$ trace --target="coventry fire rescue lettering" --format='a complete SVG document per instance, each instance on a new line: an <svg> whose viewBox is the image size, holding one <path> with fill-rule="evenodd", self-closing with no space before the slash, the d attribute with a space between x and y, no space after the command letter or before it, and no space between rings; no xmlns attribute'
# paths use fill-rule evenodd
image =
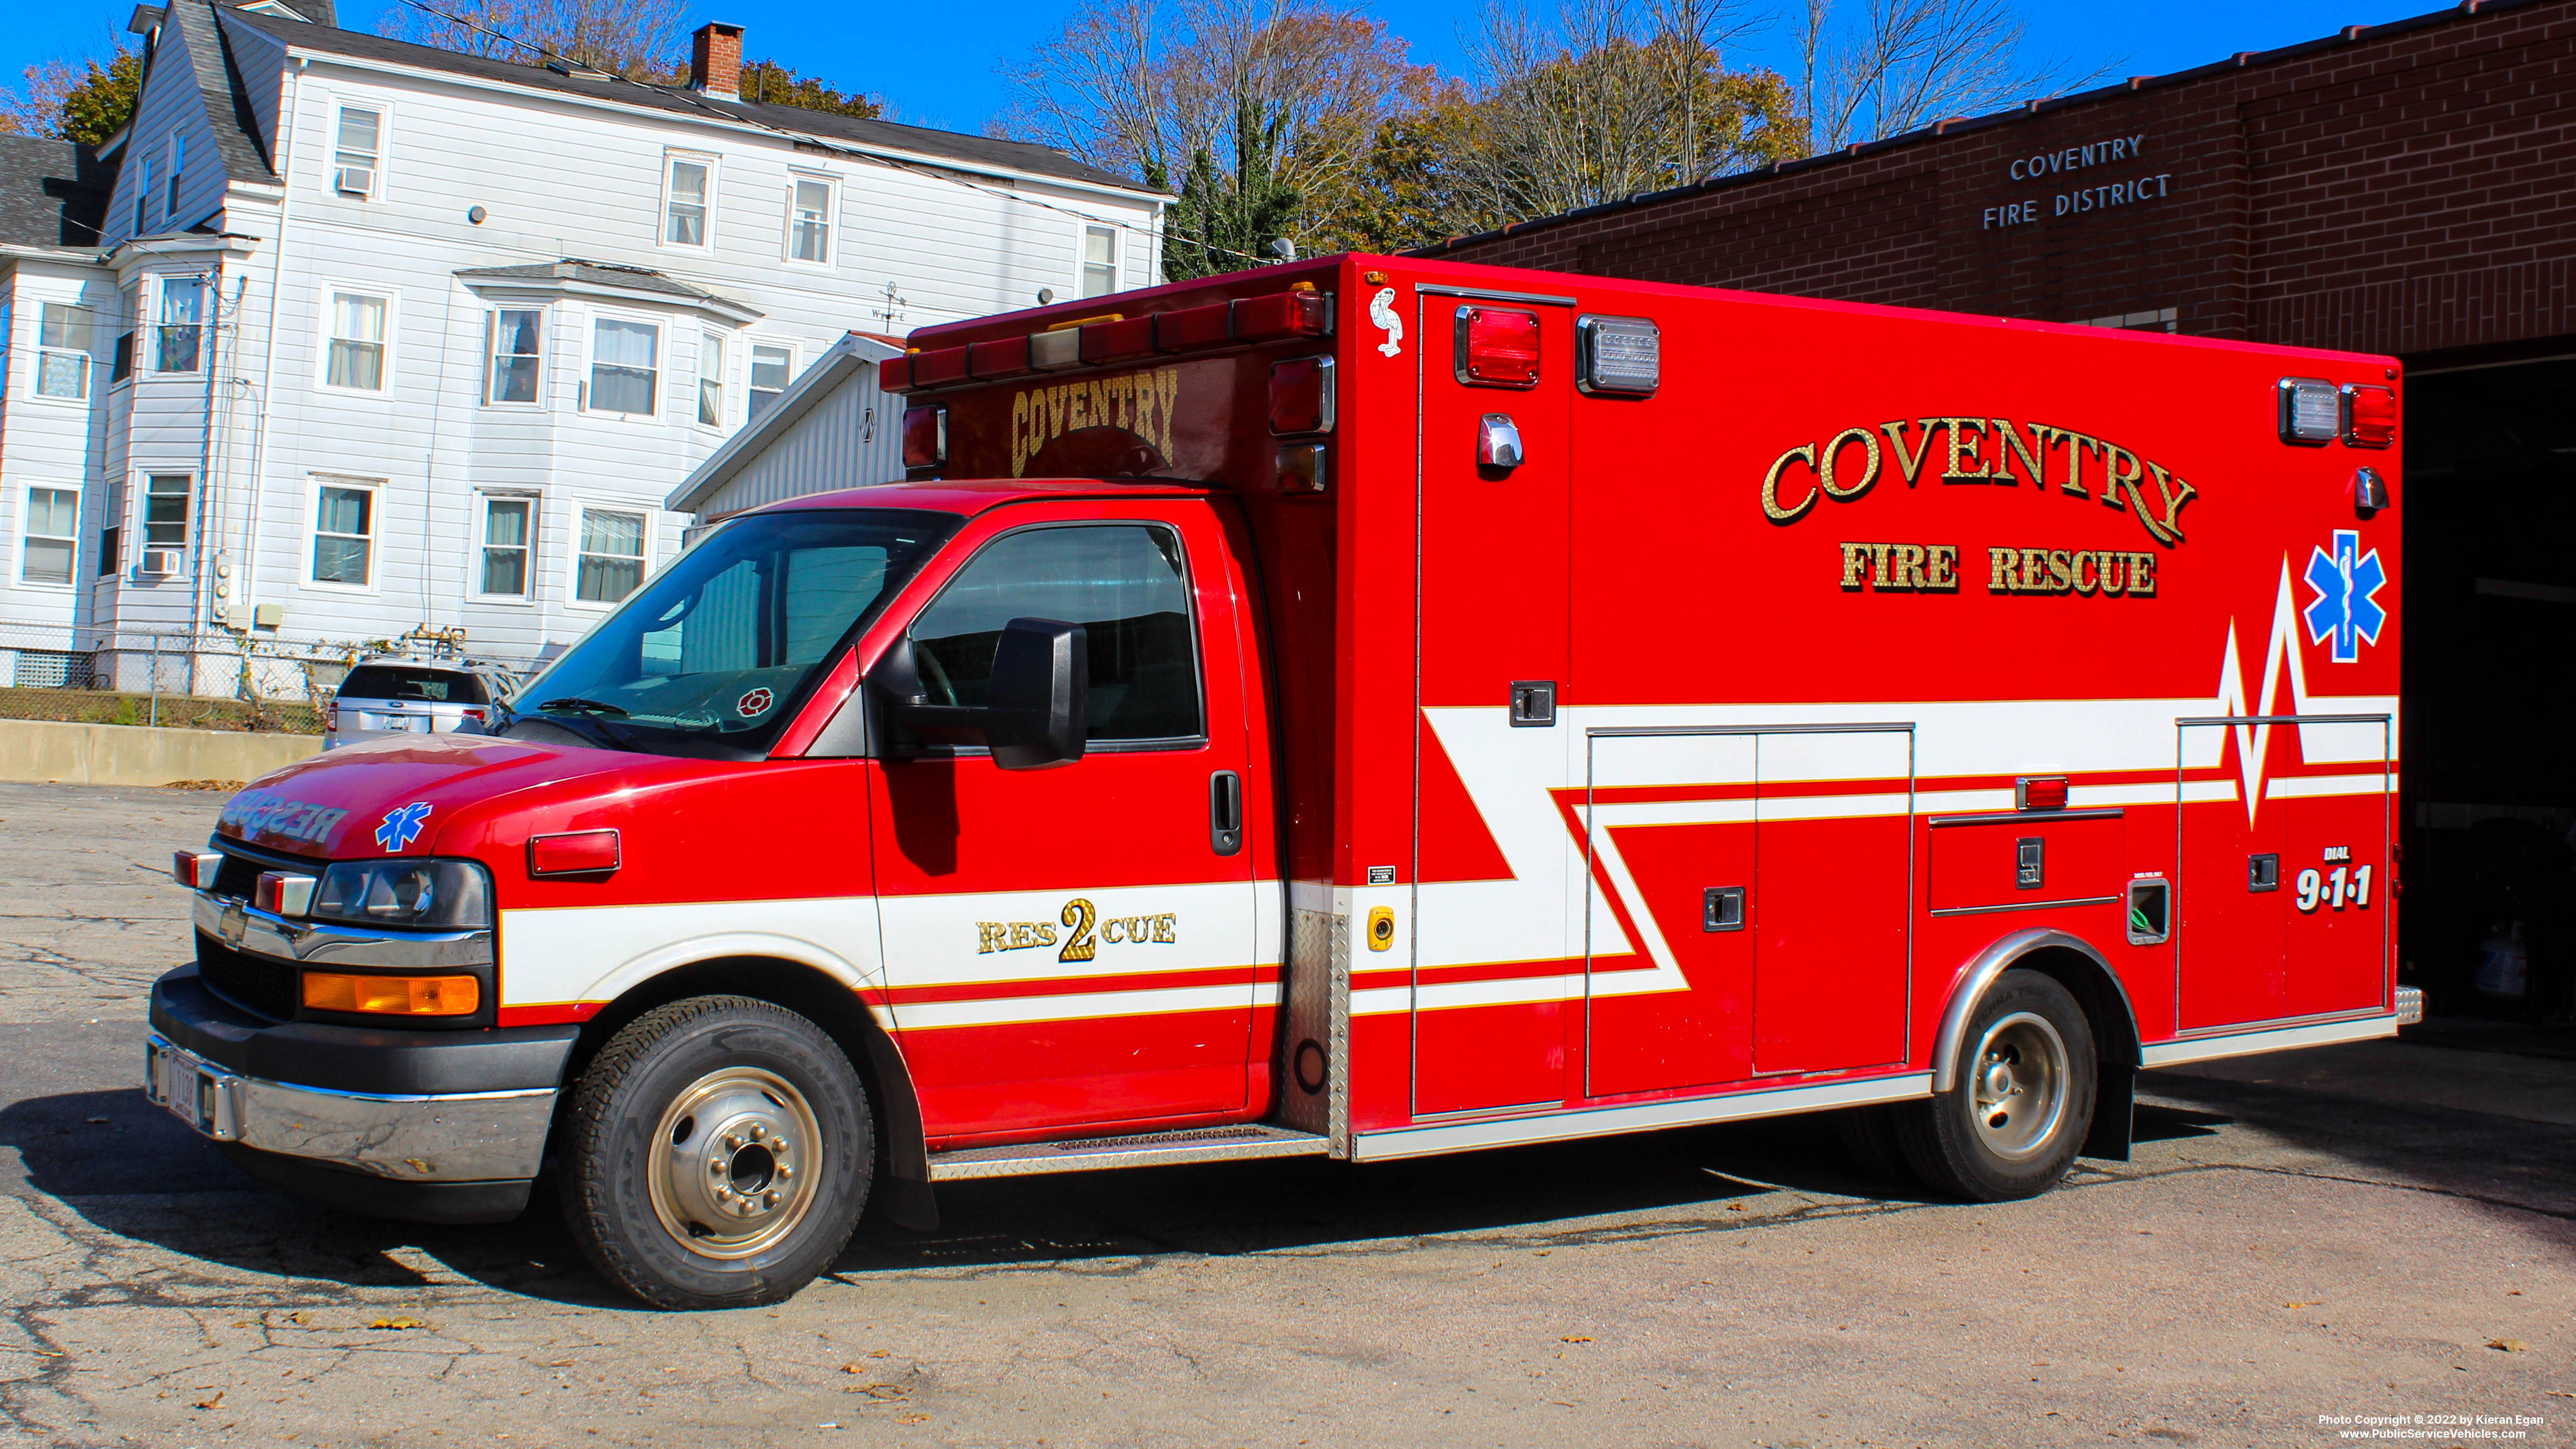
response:
<svg viewBox="0 0 2576 1449"><path fill-rule="evenodd" d="M1172 452L1171 421L1179 390L1179 368L1165 367L1144 372L1024 389L1013 395L1010 428L1012 477L1024 476L1027 465L1047 444L1070 433L1096 427L1117 428L1140 437L1167 456Z"/></svg>
<svg viewBox="0 0 2576 1449"><path fill-rule="evenodd" d="M2156 556L2146 552L1989 546L1988 592L1998 594L2073 594L2082 596L2145 598L2154 597ZM1845 541L1839 544L1841 559L1840 588L1845 592L1958 593L1959 545Z"/></svg>
<svg viewBox="0 0 2576 1449"><path fill-rule="evenodd" d="M1774 459L1761 482L1759 503L1772 523L1787 526L1810 513L1819 497L1846 504L1867 495L1882 474L1882 433L1905 485L1913 488L1932 455L1935 432L1947 435L1939 481L1945 484L2016 486L2024 478L2045 491L2050 453L2062 450L2066 466L2055 482L2062 493L2078 498L2095 497L2112 510L2132 509L2139 523L2156 543L2169 548L2183 541L2178 515L2198 490L2166 468L2120 445L2073 430L2034 423L2024 429L2002 417L1927 417L1911 423L1899 418L1870 428L1848 427L1821 444L1799 444ZM2101 460L2093 475L2099 494L2087 491L2087 454ZM1791 466L1803 464L1804 491L1788 497L1801 485ZM2153 507L2140 485L2150 483L2157 496ZM1907 438L1919 426L1921 440L1909 448ZM2010 464L2018 459L2022 473L2017 478ZM1857 461L1849 455L1854 447L1863 450Z"/></svg>

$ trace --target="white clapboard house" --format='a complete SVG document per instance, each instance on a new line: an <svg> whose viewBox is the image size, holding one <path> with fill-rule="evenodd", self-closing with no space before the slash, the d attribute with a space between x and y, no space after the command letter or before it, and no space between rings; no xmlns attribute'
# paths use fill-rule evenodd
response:
<svg viewBox="0 0 2576 1449"><path fill-rule="evenodd" d="M180 0L135 12L148 54L136 118L94 157L58 142L0 145L0 165L63 178L0 182L0 294L10 322L0 443L0 663L33 683L71 672L129 681L138 631L205 631L240 638L366 639L461 627L474 653L523 658L576 637L678 549L683 516L667 506L681 483L822 359L862 370L853 445L831 456L837 483L900 477L898 431L873 392L874 364L910 326L1149 283L1163 196L1045 147L737 100L741 30L702 28L687 89L646 87L575 68L510 64L335 28L329 0Z"/></svg>

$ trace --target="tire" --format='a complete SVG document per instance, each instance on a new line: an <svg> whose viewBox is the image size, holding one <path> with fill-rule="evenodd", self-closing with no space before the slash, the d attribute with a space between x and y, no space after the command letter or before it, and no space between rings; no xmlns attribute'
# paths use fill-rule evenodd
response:
<svg viewBox="0 0 2576 1449"><path fill-rule="evenodd" d="M855 1229L872 1183L875 1157L870 1107L863 1083L840 1047L810 1020L770 1002L712 995L684 1000L649 1011L617 1032L589 1063L573 1090L564 1133L559 1194L568 1227L587 1258L609 1281L652 1306L685 1310L758 1306L786 1300L834 1262Z"/></svg>
<svg viewBox="0 0 2576 1449"><path fill-rule="evenodd" d="M2098 1092L2096 1049L2088 1019L2067 988L2040 972L2016 968L1999 976L1971 1013L1952 1089L1923 1102L1909 1103L1894 1117L1896 1142L1912 1170L1935 1191L1969 1201L2000 1201L2037 1196L2062 1181L2090 1130Z"/></svg>

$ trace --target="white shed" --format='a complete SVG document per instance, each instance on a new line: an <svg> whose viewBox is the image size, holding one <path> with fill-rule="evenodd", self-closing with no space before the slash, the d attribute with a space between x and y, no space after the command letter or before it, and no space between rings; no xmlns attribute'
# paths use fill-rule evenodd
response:
<svg viewBox="0 0 2576 1449"><path fill-rule="evenodd" d="M825 350L770 406L710 455L666 500L667 509L696 515L701 523L786 498L903 479L901 400L883 395L878 386L878 364L904 351L889 339L851 331Z"/></svg>

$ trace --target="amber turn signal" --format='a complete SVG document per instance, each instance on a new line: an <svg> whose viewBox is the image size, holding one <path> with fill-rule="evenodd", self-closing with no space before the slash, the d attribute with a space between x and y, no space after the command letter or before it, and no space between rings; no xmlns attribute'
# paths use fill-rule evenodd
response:
<svg viewBox="0 0 2576 1449"><path fill-rule="evenodd" d="M472 975L367 975L306 971L302 977L302 1001L305 1008L324 1011L421 1016L456 1016L474 1013L480 1005L480 982Z"/></svg>

